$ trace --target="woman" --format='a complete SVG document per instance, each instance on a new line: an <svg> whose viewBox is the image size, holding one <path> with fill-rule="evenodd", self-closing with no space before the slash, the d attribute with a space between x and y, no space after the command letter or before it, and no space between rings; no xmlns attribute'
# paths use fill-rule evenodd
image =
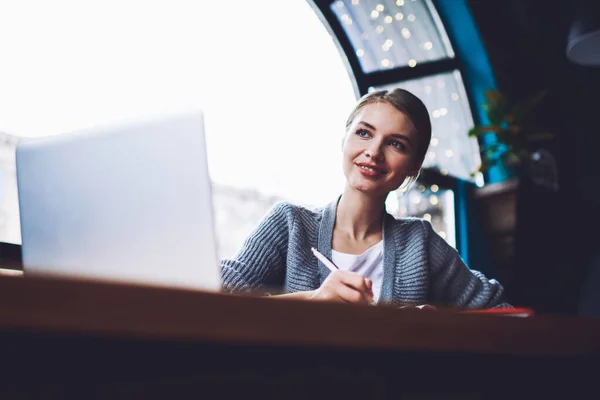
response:
<svg viewBox="0 0 600 400"><path fill-rule="evenodd" d="M324 208L313 210L283 202L276 205L250 236L234 259L223 259L221 263L224 290L232 292L264 291L274 288L284 293L281 297L369 304L373 302L403 305L433 304L439 306L471 309L510 306L502 301L503 288L497 281L488 279L481 273L467 268L456 251L434 232L428 221L415 218L396 219L385 211L385 200L389 193L416 180L428 148L431 137L431 125L427 109L416 96L402 89L373 91L361 98L347 120L343 146L343 168L346 179L345 189L340 197ZM339 270L331 272L310 252L313 246L338 266Z"/></svg>

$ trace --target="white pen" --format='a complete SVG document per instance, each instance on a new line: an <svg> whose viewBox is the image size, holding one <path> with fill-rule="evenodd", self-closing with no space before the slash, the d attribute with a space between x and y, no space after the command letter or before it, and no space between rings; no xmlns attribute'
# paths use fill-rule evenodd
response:
<svg viewBox="0 0 600 400"><path fill-rule="evenodd" d="M311 250L316 257L332 272L333 272L339 269L335 264L328 259L321 253L317 250L311 246Z"/></svg>
<svg viewBox="0 0 600 400"><path fill-rule="evenodd" d="M319 260L332 272L333 272L340 269L334 264L334 263L324 256L324 255L314 248L311 247L311 250L313 253L317 258ZM370 304L372 305L376 305L376 303L373 299Z"/></svg>

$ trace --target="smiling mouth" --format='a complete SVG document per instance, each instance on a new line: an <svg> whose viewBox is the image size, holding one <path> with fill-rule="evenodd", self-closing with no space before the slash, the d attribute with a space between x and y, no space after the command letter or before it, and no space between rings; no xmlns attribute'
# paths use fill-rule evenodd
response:
<svg viewBox="0 0 600 400"><path fill-rule="evenodd" d="M384 170L374 167L369 166L362 164L356 164L359 168L365 171L373 173L384 174L385 172Z"/></svg>

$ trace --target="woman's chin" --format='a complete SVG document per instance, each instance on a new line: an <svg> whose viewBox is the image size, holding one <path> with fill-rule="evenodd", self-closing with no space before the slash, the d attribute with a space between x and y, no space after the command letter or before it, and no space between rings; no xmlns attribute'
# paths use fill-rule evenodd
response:
<svg viewBox="0 0 600 400"><path fill-rule="evenodd" d="M379 196L389 193L380 185L376 185L372 183L366 182L358 182L352 183L351 181L350 185L352 189L363 194L373 196Z"/></svg>

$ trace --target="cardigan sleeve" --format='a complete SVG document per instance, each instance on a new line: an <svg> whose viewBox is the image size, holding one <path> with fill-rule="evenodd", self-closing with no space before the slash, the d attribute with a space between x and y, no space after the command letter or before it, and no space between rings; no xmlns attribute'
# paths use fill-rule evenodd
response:
<svg viewBox="0 0 600 400"><path fill-rule="evenodd" d="M457 251L435 232L429 222L423 221L425 226L427 241L427 248L430 267L431 281L431 290L434 302L441 305L466 309L504 308L512 306L503 300L504 289L500 283L493 279L488 279L483 273L468 268L463 261Z"/></svg>
<svg viewBox="0 0 600 400"><path fill-rule="evenodd" d="M260 222L258 226L248 237L241 248L233 259L220 259L222 289L227 292L250 292L273 286L281 286L285 275L286 256L288 244L289 230L293 223L292 204L282 202L275 205L264 219Z"/></svg>

